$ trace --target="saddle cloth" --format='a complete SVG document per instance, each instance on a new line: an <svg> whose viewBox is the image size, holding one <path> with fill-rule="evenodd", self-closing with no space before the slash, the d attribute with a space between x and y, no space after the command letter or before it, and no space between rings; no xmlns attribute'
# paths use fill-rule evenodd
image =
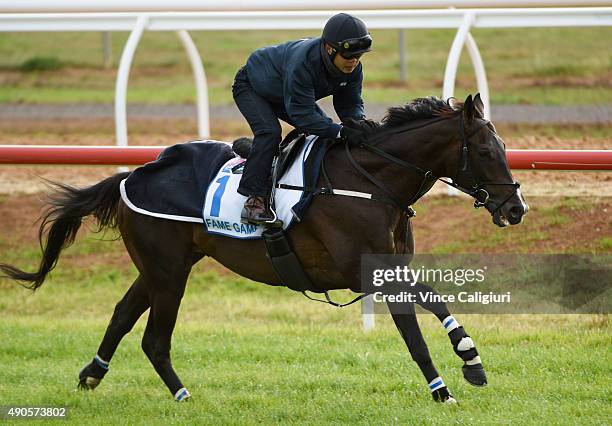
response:
<svg viewBox="0 0 612 426"><path fill-rule="evenodd" d="M204 224L208 232L236 238L260 238L266 227L241 223L240 216L243 205L247 197L236 192L242 175L233 171L247 160L237 157L224 164L208 189L206 193L203 211ZM301 200L304 195L304 191L283 189L276 189L274 196L276 213L279 219L283 221L283 228L287 229L293 222L298 214L292 210ZM309 136L295 157L295 161L289 166L278 182L301 187L306 186L304 170L304 165L317 138L316 136Z"/></svg>
<svg viewBox="0 0 612 426"><path fill-rule="evenodd" d="M130 209L142 214L172 220L203 223L207 232L235 238L247 239L260 238L265 228L260 226L241 224L240 213L246 197L235 192L242 175L231 171L238 169L245 160L235 155L227 143L215 141L195 141L174 145L164 150L156 160L134 170L120 185L122 199ZM288 185L312 187L316 185L326 149L326 141L322 140L317 143L317 136L308 136L293 164L288 168L279 181ZM277 189L275 193L275 209L279 218L284 222L284 229L301 220L314 195L297 190Z"/></svg>

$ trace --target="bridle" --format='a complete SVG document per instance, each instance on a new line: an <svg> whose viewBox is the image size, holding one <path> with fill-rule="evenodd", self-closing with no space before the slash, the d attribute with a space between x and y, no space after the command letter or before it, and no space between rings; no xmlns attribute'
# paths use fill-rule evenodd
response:
<svg viewBox="0 0 612 426"><path fill-rule="evenodd" d="M453 180L447 180L434 175L431 170L426 170L392 155L380 148L372 140L358 146L401 166L420 172L423 176L418 190L409 202L405 204L382 183L358 164L351 152L351 147L345 144L345 151L349 161L356 170L379 189L385 196L377 198L393 204L410 217L414 216L414 210L410 207L433 186L436 181L442 182L474 198L474 208L486 207L492 203L489 192L484 187L489 186L513 186L513 190L498 206L487 208L493 216L517 193L520 186L520 182L498 182L480 181L474 173L469 160L469 139L481 130L485 126L489 125L490 121L486 120L466 136L464 118L460 115L460 125L461 153L458 168ZM401 133L430 125L442 120L440 119L427 123L422 126L395 131L394 134ZM469 188L459 182L474 182ZM376 137L377 141L381 137Z"/></svg>
<svg viewBox="0 0 612 426"><path fill-rule="evenodd" d="M441 178L437 178L442 182L455 188L469 195L474 198L474 208L486 207L491 201L489 192L485 188L485 186L510 186L514 188L504 200L495 208L489 210L492 215L498 212L517 192L520 187L519 181L507 182L498 182L478 181L476 175L473 171L469 161L469 147L468 142L469 138L479 132L482 128L491 124L490 121L486 120L468 135L465 134L465 126L463 116L460 119L460 133L462 145L459 166L456 174L451 182ZM474 183L470 188L466 188L456 182L472 180Z"/></svg>

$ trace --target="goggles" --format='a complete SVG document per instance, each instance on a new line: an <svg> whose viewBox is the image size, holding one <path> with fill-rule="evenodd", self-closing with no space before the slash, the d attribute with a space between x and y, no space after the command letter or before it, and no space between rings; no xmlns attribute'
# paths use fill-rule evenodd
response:
<svg viewBox="0 0 612 426"><path fill-rule="evenodd" d="M372 37L368 34L362 37L344 40L336 44L336 48L341 56L346 59L358 58L364 53L370 50L372 43Z"/></svg>
<svg viewBox="0 0 612 426"><path fill-rule="evenodd" d="M338 52L338 53L342 58L346 60L357 59L359 60L363 54L363 52L361 53L353 54L342 52Z"/></svg>

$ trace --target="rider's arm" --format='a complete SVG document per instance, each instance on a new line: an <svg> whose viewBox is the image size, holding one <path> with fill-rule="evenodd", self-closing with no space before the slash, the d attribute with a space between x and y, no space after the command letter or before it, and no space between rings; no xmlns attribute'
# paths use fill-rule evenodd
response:
<svg viewBox="0 0 612 426"><path fill-rule="evenodd" d="M365 118L364 108L364 104L361 96L363 75L361 71L361 64L359 64L359 68L355 72L356 74L354 78L348 82L347 86L340 89L333 95L333 102L334 108L339 118L343 122L350 118L357 120L361 120Z"/></svg>
<svg viewBox="0 0 612 426"><path fill-rule="evenodd" d="M324 113L321 109L317 107L314 88L313 79L309 69L305 63L301 63L289 70L284 77L284 100L285 108L289 117L297 128L307 133L329 138L335 138L339 133L341 126L335 123L328 117Z"/></svg>

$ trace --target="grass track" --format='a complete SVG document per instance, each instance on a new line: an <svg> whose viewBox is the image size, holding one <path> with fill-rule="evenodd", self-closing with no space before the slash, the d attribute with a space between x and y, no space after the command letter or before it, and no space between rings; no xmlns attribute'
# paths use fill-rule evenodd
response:
<svg viewBox="0 0 612 426"><path fill-rule="evenodd" d="M481 390L470 386L461 378L460 366L439 324L430 316L420 317L433 358L446 382L460 402L459 408L433 404L421 375L388 317L379 316L376 331L365 335L360 329L359 308L339 310L312 303L284 289L267 288L238 278L198 270L189 285L174 338L173 356L177 370L195 398L188 404L175 404L138 346L144 325L143 318L121 345L101 386L93 393L74 392L78 370L93 356L115 302L126 286L100 280L96 273L79 285L60 274L33 296L18 288L2 283L3 311L0 394L2 404L70 406L70 423L239 424L289 422L307 424L333 423L384 424L494 423L549 424L604 423L611 416L610 339L608 318L593 316L486 316L466 315L459 317L478 344L488 369L490 386Z"/></svg>
<svg viewBox="0 0 612 426"><path fill-rule="evenodd" d="M470 387L461 377L460 360L455 356L440 324L429 314L419 318L433 358L444 380L461 403L457 408L433 404L422 377L388 316L377 316L377 329L367 335L361 330L358 306L340 310L310 302L297 294L280 288L271 288L210 270L209 262L194 270L180 314L173 342L173 363L194 397L188 404L175 404L139 347L146 320L142 318L118 349L107 376L96 392L74 392L79 369L94 355L114 305L125 290L134 271L112 268L75 269L59 268L54 277L34 295L10 283L0 283L2 322L0 329L0 398L1 404L70 406L70 424L232 424L277 423L316 424L438 424L445 422L464 424L603 424L611 417L610 322L607 316L577 316L516 315L494 316L462 315L457 317L476 341L488 371L490 386L482 389Z"/></svg>
<svg viewBox="0 0 612 426"><path fill-rule="evenodd" d="M99 242L96 236L82 232L76 244L68 250L50 280L34 295L5 280L0 281L0 405L70 406L70 424L252 424L257 423L344 424L606 424L612 417L611 325L608 316L584 315L551 316L541 315L457 315L477 343L487 369L490 385L484 389L473 388L462 379L459 360L454 354L443 329L430 314L419 317L433 359L445 381L461 404L453 408L432 403L424 380L388 316L379 315L374 332L362 333L358 305L340 310L309 301L288 290L260 285L224 272L212 261L204 261L194 269L180 313L173 343L173 364L194 397L188 404L175 404L139 347L146 318L142 318L120 346L112 362L110 372L96 392L74 392L78 371L94 354L115 305L135 276L134 268L116 261L123 249L121 241ZM18 246L5 235L0 240L1 260L31 269L39 259L35 243ZM462 202L436 198L424 201L422 211L441 209L445 204ZM534 210L541 225L555 217ZM458 247L470 248L470 240L457 237ZM483 233L480 239L496 241L496 232ZM548 209L568 208L565 203Z"/></svg>

